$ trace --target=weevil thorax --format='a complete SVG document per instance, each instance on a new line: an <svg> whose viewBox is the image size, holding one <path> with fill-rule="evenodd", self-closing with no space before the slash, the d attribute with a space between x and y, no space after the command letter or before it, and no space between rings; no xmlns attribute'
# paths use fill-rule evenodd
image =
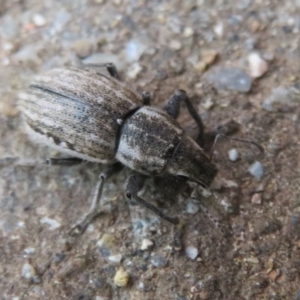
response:
<svg viewBox="0 0 300 300"><path fill-rule="evenodd" d="M206 155L203 150L191 137L184 135L182 138L180 143L169 162L165 173L175 177L179 176L185 178L190 181L195 182L204 187L207 188L211 185L218 171L216 165L212 163Z"/></svg>
<svg viewBox="0 0 300 300"><path fill-rule="evenodd" d="M119 143L116 155L117 160L118 160L128 167L145 175L158 176L164 173L169 161L180 141L183 131L179 124L170 116L165 112L157 108L149 106L143 106L138 110L124 122L119 139Z"/></svg>

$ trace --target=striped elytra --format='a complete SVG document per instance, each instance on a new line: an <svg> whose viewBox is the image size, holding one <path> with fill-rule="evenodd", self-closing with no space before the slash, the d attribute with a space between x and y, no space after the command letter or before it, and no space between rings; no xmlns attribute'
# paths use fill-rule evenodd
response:
<svg viewBox="0 0 300 300"><path fill-rule="evenodd" d="M118 142L118 133L121 121L132 111L143 105L141 97L116 79L100 74L95 71L75 68L68 69L53 69L42 75L36 77L27 90L20 95L21 100L21 109L23 113L26 128L31 138L37 141L48 145L72 156L81 158L86 160L104 163L111 163L115 161L115 153Z"/></svg>

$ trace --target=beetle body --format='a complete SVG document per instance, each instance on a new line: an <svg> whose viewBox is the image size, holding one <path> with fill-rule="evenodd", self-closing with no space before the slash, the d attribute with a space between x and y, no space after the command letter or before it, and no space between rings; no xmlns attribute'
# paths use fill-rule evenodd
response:
<svg viewBox="0 0 300 300"><path fill-rule="evenodd" d="M105 76L94 71L74 68L66 69L55 69L37 77L25 92L21 93L21 109L23 113L26 128L31 138L36 141L50 146L73 157L73 162L78 163L78 159L100 163L111 164L111 169L105 174L100 176L89 213L85 217L82 222L76 225L82 231L97 214L104 180L120 169L122 165L127 166L137 173L132 175L129 179L126 190L127 197L138 202L166 220L174 224L178 224L178 218L172 218L167 216L156 207L138 196L138 192L143 187L144 175L150 176L169 177L181 180L195 182L204 187L209 187L217 173L217 168L205 154L203 150L191 137L187 136L182 128L176 120L179 113L180 101L185 101L192 116L198 124L200 135L204 134L202 123L184 91L177 91L163 110L144 104L147 100L144 96L140 96L116 79L117 75L115 67L111 64L107 68L110 74L115 70L115 78ZM65 159L50 159L51 164L62 164L67 165Z"/></svg>

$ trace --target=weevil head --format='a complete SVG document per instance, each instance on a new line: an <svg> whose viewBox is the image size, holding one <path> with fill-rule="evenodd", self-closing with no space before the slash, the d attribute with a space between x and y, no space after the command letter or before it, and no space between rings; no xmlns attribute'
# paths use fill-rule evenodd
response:
<svg viewBox="0 0 300 300"><path fill-rule="evenodd" d="M180 144L173 155L168 164L167 170L166 170L168 174L180 180L183 180L195 182L202 186L202 187L207 188L211 185L218 171L216 165L212 163L208 157L205 154L202 148L191 138L187 136L183 136Z"/></svg>

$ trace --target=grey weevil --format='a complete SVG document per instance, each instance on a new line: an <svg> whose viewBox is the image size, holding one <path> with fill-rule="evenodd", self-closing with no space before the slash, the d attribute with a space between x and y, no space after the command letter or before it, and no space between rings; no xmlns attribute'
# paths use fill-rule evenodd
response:
<svg viewBox="0 0 300 300"><path fill-rule="evenodd" d="M75 165L85 160L97 163L110 164L108 170L101 174L89 212L72 229L72 233L82 233L99 212L102 189L106 180L125 166L135 171L128 180L125 197L147 208L164 219L174 224L179 224L179 219L164 214L160 209L138 196L138 192L142 189L147 176L166 177L176 178L181 181L188 181L195 182L205 188L209 188L217 173L217 167L203 151L203 123L184 90L177 90L169 100L164 108L160 109L149 105L151 97L149 93L138 94L130 89L120 81L116 68L113 64L109 63L104 65L109 73L110 77L89 69L74 68L56 69L51 70L39 76L35 80L20 97L21 101L20 105L28 134L33 139L69 155L71 158L51 158L45 161L50 165ZM188 136L176 120L179 114L181 102L185 102L190 113L199 127L198 143Z"/></svg>

